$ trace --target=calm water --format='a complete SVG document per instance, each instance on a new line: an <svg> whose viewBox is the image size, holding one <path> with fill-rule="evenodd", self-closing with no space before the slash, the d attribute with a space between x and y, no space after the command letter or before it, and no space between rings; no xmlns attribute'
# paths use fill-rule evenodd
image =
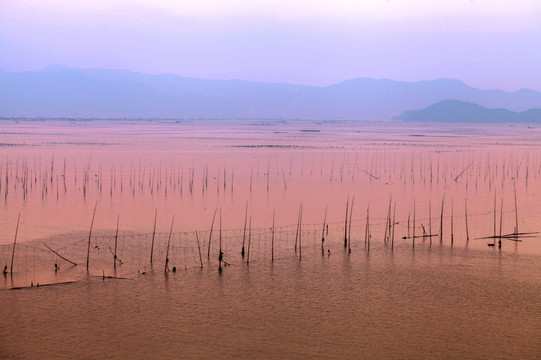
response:
<svg viewBox="0 0 541 360"><path fill-rule="evenodd" d="M348 256L338 251L329 257L307 256L301 261L293 257L277 261L272 265L267 262L254 262L247 266L230 265L219 274L215 266L178 272L165 277L161 270L127 280L90 278L73 284L2 292L2 352L6 358L263 358L530 358L540 358L541 346L538 340L541 319L539 259L531 256L458 250L438 246L431 249L400 249L392 254L383 248L375 249L368 255L359 252Z"/></svg>
<svg viewBox="0 0 541 360"><path fill-rule="evenodd" d="M3 155L0 164L1 225L0 244L2 264L10 267L17 216L21 214L13 272L0 279L1 297L0 355L5 358L503 358L539 358L541 325L541 248L537 222L541 209L537 198L541 183L541 134L537 129L502 126L491 128L408 125L392 123L208 122L204 128L190 122L42 122L6 122L1 125ZM503 241L501 249L481 237L514 232L517 227L530 235ZM91 214L98 203L90 249L89 272L85 265ZM349 212L351 253L344 249L344 227L346 204ZM117 215L120 219L117 254L123 263L112 267ZM385 239L390 198L395 240ZM229 265L218 271L219 244ZM250 248L250 262L240 256L243 239ZM46 248L43 243L79 265L73 267ZM157 215L152 267L150 261L155 211ZM175 265L176 272L164 272L168 241L170 270ZM320 241L327 208L324 250ZM443 232L440 239L441 206L444 198ZM300 240L297 235L300 204L302 208ZM244 230L246 210L253 227ZM370 238L365 237L368 208ZM209 230L216 211L212 235ZM424 231L436 236L420 237Z"/></svg>

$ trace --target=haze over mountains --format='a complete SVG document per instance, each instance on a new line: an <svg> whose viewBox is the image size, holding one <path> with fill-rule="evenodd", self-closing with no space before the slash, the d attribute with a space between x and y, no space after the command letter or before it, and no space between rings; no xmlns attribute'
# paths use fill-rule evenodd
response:
<svg viewBox="0 0 541 360"><path fill-rule="evenodd" d="M541 93L525 89L511 93L498 90L484 90L473 88L458 80L444 79L428 81L406 82L381 79L359 78L324 87L273 83L264 83L234 80L210 80L190 78L170 74L152 75L119 70L97 69L76 69L58 65L48 67L40 71L16 73L0 72L0 116L65 116L88 117L152 117L185 118L290 119L331 119L386 120L400 117L405 111L425 108L445 100L460 100L440 106L434 114L460 109L459 115L472 122L471 112L479 111L478 108L464 107L462 102L472 103L487 108L504 108L511 111L507 113L499 112L494 121L516 120L513 113L541 107ZM483 121L491 121L483 114ZM410 111L406 117L413 118ZM453 121L450 116L447 121Z"/></svg>
<svg viewBox="0 0 541 360"><path fill-rule="evenodd" d="M520 122L524 123L541 122L541 109L531 109L521 112L516 112L505 109L489 109L472 103L455 100L446 100L427 107L423 109L406 111L402 114L394 118L395 120L429 122L448 122L493 123L511 122L516 123Z"/></svg>

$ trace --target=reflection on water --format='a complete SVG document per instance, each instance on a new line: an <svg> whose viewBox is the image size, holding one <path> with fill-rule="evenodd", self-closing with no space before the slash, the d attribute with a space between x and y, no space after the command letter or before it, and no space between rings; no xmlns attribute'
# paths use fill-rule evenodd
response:
<svg viewBox="0 0 541 360"><path fill-rule="evenodd" d="M206 122L203 128L192 122L145 121L129 123L95 121L83 122L48 121L1 124L5 156L0 159L0 224L0 258L9 271L0 280L1 292L3 306L0 353L14 358L105 358L209 358L218 356L232 358L375 358L538 358L541 351L536 338L540 328L541 249L536 218L541 209L536 198L541 172L540 139L537 129L500 126L489 129L483 127L334 122ZM19 212L21 217L14 257L12 244ZM503 239L501 249L496 245L499 234L528 233ZM98 203L90 244L89 232L94 206ZM227 264L217 270L220 249ZM241 257L243 243L250 253Z"/></svg>
<svg viewBox="0 0 541 360"><path fill-rule="evenodd" d="M355 358L529 358L538 358L541 348L538 339L541 312L539 266L538 258L532 256L458 249L438 245L415 249L401 248L393 253L383 247L375 248L368 256L365 252L348 255L338 249L329 256L307 252L302 261L293 256L273 262L253 261L249 265L236 263L218 273L217 264L170 273L164 277L162 266L144 275L137 275L130 279L105 279L92 277L73 284L2 292L3 322L0 332L3 354L37 358L78 358L83 354L88 358Z"/></svg>

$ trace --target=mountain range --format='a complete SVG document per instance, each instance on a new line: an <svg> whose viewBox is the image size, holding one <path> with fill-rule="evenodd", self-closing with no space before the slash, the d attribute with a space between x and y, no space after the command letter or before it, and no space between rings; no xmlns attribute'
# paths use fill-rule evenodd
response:
<svg viewBox="0 0 541 360"><path fill-rule="evenodd" d="M390 120L409 110L425 108L446 100L456 100L490 108L503 108L513 112L522 112L534 108L541 108L541 92L525 89L514 92L507 92L500 90L486 90L473 88L458 80L448 79L410 82L365 78L352 79L329 86L314 86L256 82L236 80L215 80L191 78L170 74L154 75L111 69L77 69L55 64L37 72L0 72L0 116L63 116L86 117L149 117L172 118L299 119L317 119Z"/></svg>
<svg viewBox="0 0 541 360"><path fill-rule="evenodd" d="M394 118L395 120L425 122L458 122L481 123L502 123L506 122L515 123L530 123L541 122L541 109L531 109L520 112L516 112L501 108L497 109L490 109L472 103L455 100L445 100L419 110L409 110Z"/></svg>

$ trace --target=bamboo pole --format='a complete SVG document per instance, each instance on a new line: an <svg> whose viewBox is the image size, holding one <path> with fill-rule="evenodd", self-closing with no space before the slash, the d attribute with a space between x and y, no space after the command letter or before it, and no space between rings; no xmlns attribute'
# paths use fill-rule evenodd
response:
<svg viewBox="0 0 541 360"><path fill-rule="evenodd" d="M496 229L497 208L497 204L496 193L495 191L494 202L494 210L493 215L494 213L493 220L493 228L494 244L495 244L497 232Z"/></svg>
<svg viewBox="0 0 541 360"><path fill-rule="evenodd" d="M118 239L119 223L119 213L117 216L117 222L115 235L114 252L114 267L116 270L116 264L118 259L117 258L117 243Z"/></svg>
<svg viewBox="0 0 541 360"><path fill-rule="evenodd" d="M452 197L451 214L451 246L453 246L454 242L454 200Z"/></svg>
<svg viewBox="0 0 541 360"><path fill-rule="evenodd" d="M247 262L245 263L249 264L250 260L250 256L251 238L251 222L252 218L250 215L249 222L248 239L247 259Z"/></svg>
<svg viewBox="0 0 541 360"><path fill-rule="evenodd" d="M469 235L468 218L467 205L467 201L465 197L465 220L466 230L467 242L469 242Z"/></svg>
<svg viewBox="0 0 541 360"><path fill-rule="evenodd" d="M222 245L222 212L220 207L219 218L219 270L221 270L221 266L223 258ZM224 180L225 178L225 165L224 167ZM224 190L225 188L225 182L224 184Z"/></svg>
<svg viewBox="0 0 541 360"><path fill-rule="evenodd" d="M75 266L78 264L66 258L58 253L47 245L48 244L43 243L44 246L56 255L62 259L74 265Z"/></svg>
<svg viewBox="0 0 541 360"><path fill-rule="evenodd" d="M14 238L12 253L10 268L10 274L14 273L13 272L13 267L15 251L17 238L19 225L20 223L20 219L21 213L19 213L16 228Z"/></svg>
<svg viewBox="0 0 541 360"><path fill-rule="evenodd" d="M272 227L271 244L271 262L274 262L274 244L275 226L275 210L273 210L273 218Z"/></svg>
<svg viewBox="0 0 541 360"><path fill-rule="evenodd" d="M499 243L499 248L501 248L502 236L503 218L503 197L501 200L500 223L499 240L498 245Z"/></svg>
<svg viewBox="0 0 541 360"><path fill-rule="evenodd" d="M267 175L267 181L266 185L267 193L269 192L269 188L270 176L270 165L268 162Z"/></svg>
<svg viewBox="0 0 541 360"><path fill-rule="evenodd" d="M252 166L250 177L250 187L249 185L250 194L252 193L252 189L253 177L253 168Z"/></svg>
<svg viewBox="0 0 541 360"><path fill-rule="evenodd" d="M444 194L442 201L441 213L440 218L440 245L443 241L443 225L444 207L445 196Z"/></svg>
<svg viewBox="0 0 541 360"><path fill-rule="evenodd" d="M198 250L200 261L200 268L203 268L203 265L201 251L200 245L199 238L197 230L195 232L196 236L197 246L198 246Z"/></svg>
<svg viewBox="0 0 541 360"><path fill-rule="evenodd" d="M295 247L294 248L296 253L298 246L299 239L299 235L300 219L301 215L302 203L299 207L298 219L296 231L295 243Z"/></svg>
<svg viewBox="0 0 541 360"><path fill-rule="evenodd" d="M208 247L208 249L207 258L210 259L211 243L213 228L214 223L216 214L217 212L217 208L215 208L215 211L213 217L209 234Z"/></svg>
<svg viewBox="0 0 541 360"><path fill-rule="evenodd" d="M430 241L430 245L432 245L432 228L431 223L432 225L431 216L431 202L429 199L429 232L430 238L429 236Z"/></svg>
<svg viewBox="0 0 541 360"><path fill-rule="evenodd" d="M170 231L168 238L167 248L166 249L166 256L164 270L164 272L166 275L169 270L168 268L169 260L169 253L170 243L172 235L174 222L174 214L172 217L172 221Z"/></svg>
<svg viewBox="0 0 541 360"><path fill-rule="evenodd" d="M385 229L384 238L384 242L387 243L389 234L391 217L391 210L392 196L390 196L390 199L388 208L388 212L386 218Z"/></svg>
<svg viewBox="0 0 541 360"><path fill-rule="evenodd" d="M97 205L97 201L94 208L94 209L90 227L89 233L87 250L86 267L87 273L89 270L89 256L91 239L93 226L94 221L96 212Z"/></svg>
<svg viewBox="0 0 541 360"><path fill-rule="evenodd" d="M241 251L241 255L244 259L245 251L245 242L246 234L247 216L248 206L248 202L246 202L245 217L243 233L242 247Z"/></svg>
<svg viewBox="0 0 541 360"><path fill-rule="evenodd" d="M411 236L411 232L410 219L411 214L412 213L408 212L408 216L407 223L408 233L407 237L409 238Z"/></svg>
<svg viewBox="0 0 541 360"><path fill-rule="evenodd" d="M322 231L321 246L322 256L324 256L324 250L325 232L326 219L327 215L328 205L326 205L326 206Z"/></svg>
<svg viewBox="0 0 541 360"><path fill-rule="evenodd" d="M155 219L153 229L151 245L150 260L150 264L152 267L153 259L153 252L155 236L156 231L157 217L157 207L155 210Z"/></svg>
<svg viewBox="0 0 541 360"><path fill-rule="evenodd" d="M302 213L303 207L301 202L300 208L299 227L299 260L303 259L302 258Z"/></svg>
<svg viewBox="0 0 541 360"><path fill-rule="evenodd" d="M367 207L367 214L365 226L365 236L364 240L365 246L366 248L368 237L368 208L369 204Z"/></svg>
<svg viewBox="0 0 541 360"><path fill-rule="evenodd" d="M392 249L394 249L394 237L395 233L396 215L396 201L394 204L393 214L392 227L392 234L391 239Z"/></svg>
<svg viewBox="0 0 541 360"><path fill-rule="evenodd" d="M413 249L415 246L415 242L416 224L416 205L415 200L414 198L413 217L413 226L412 232L413 234L412 239L412 243Z"/></svg>
<svg viewBox="0 0 541 360"><path fill-rule="evenodd" d="M365 231L365 246L367 246L367 247L368 252L370 247L370 243L369 224L369 204L368 202L367 209L367 213Z"/></svg>
<svg viewBox="0 0 541 360"><path fill-rule="evenodd" d="M519 231L518 212L517 202L516 185L516 179L514 182L514 193L515 211L515 234L519 235Z"/></svg>
<svg viewBox="0 0 541 360"><path fill-rule="evenodd" d="M344 248L347 248L348 238L347 239L348 223L348 215L349 199L349 195L347 200L346 207L345 216L344 235Z"/></svg>
<svg viewBox="0 0 541 360"><path fill-rule="evenodd" d="M355 197L353 196L351 204L350 212L349 225L349 234L348 249L348 253L351 253L351 241L352 237L351 235L352 219L353 209Z"/></svg>

